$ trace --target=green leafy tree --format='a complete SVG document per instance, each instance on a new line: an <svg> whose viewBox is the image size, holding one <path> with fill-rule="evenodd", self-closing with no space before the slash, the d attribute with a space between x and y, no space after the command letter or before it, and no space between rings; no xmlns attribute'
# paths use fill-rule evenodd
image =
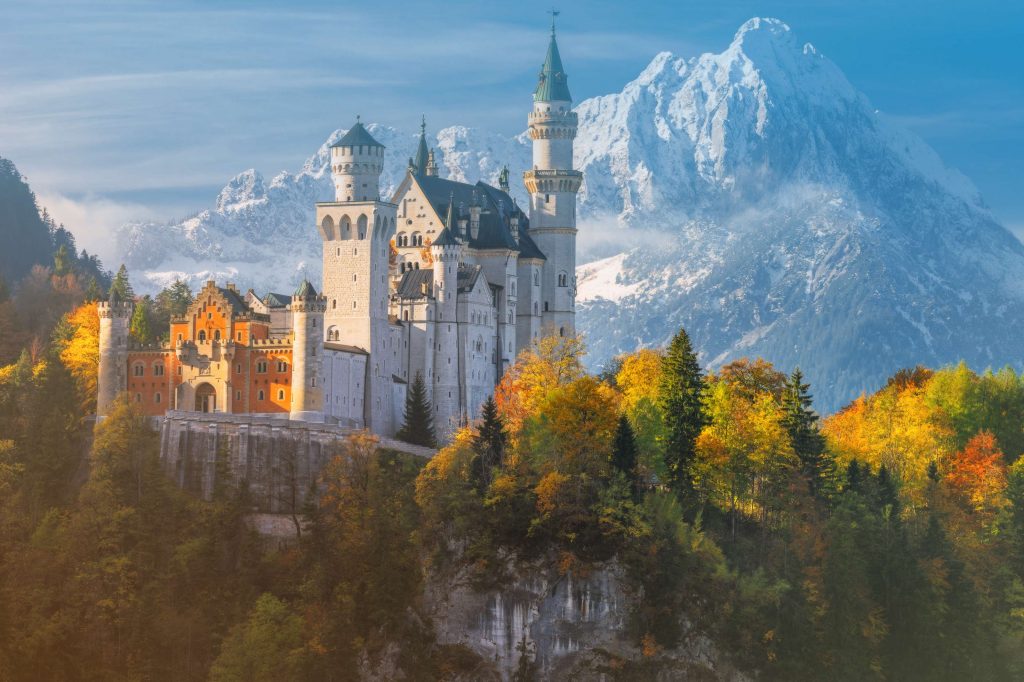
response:
<svg viewBox="0 0 1024 682"><path fill-rule="evenodd" d="M303 622L301 617L293 612L285 603L268 592L258 599L246 621L233 628L222 644L221 652L211 668L209 679L213 682L284 682L304 679L302 674L303 652Z"/></svg>
<svg viewBox="0 0 1024 682"><path fill-rule="evenodd" d="M695 502L692 469L695 456L696 441L706 423L702 402L704 390L704 377L688 335L682 327L671 342L663 360L658 393L659 405L667 426L667 441L664 455L669 476L669 484L685 503L692 506Z"/></svg>
<svg viewBox="0 0 1024 682"><path fill-rule="evenodd" d="M431 404L427 396L425 384L421 376L418 372L406 396L403 426L396 434L397 439L413 444L429 447L436 447L436 437L434 429Z"/></svg>

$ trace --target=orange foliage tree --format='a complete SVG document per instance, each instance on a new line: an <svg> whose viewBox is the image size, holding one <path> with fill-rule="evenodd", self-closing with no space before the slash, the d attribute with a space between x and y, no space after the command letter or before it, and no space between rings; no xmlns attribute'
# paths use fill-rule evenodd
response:
<svg viewBox="0 0 1024 682"><path fill-rule="evenodd" d="M954 455L946 479L953 489L960 495L977 511L990 510L1000 506L1007 483L1003 454L998 447L995 437L991 432L983 431L971 438L964 448Z"/></svg>
<svg viewBox="0 0 1024 682"><path fill-rule="evenodd" d="M70 334L60 345L59 351L61 360L75 378L83 403L89 410L93 405L96 397L99 354L99 321L96 302L90 302L80 306L67 315L66 320Z"/></svg>

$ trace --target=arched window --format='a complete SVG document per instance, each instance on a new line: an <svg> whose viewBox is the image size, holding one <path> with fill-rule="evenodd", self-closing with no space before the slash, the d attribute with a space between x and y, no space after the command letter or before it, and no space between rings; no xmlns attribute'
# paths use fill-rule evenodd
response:
<svg viewBox="0 0 1024 682"><path fill-rule="evenodd" d="M342 216L340 224L340 239L345 240L351 239L351 226L350 219L346 216Z"/></svg>
<svg viewBox="0 0 1024 682"><path fill-rule="evenodd" d="M357 222L357 229L358 239L362 240L366 238L366 234L367 230L368 220L366 215L360 215Z"/></svg>
<svg viewBox="0 0 1024 682"><path fill-rule="evenodd" d="M560 327L559 331L559 335L560 337L564 337L565 335L565 329L564 327Z"/></svg>
<svg viewBox="0 0 1024 682"><path fill-rule="evenodd" d="M549 304L546 300L544 303L544 310L545 312L549 311Z"/></svg>
<svg viewBox="0 0 1024 682"><path fill-rule="evenodd" d="M136 393L135 396L135 402L137 403L141 403L142 399L141 393Z"/></svg>
<svg viewBox="0 0 1024 682"><path fill-rule="evenodd" d="M133 376L140 377L144 376L144 365L141 363L136 363L133 367Z"/></svg>
<svg viewBox="0 0 1024 682"><path fill-rule="evenodd" d="M261 401L265 399L265 395L264 390L260 389L257 394L257 399Z"/></svg>
<svg viewBox="0 0 1024 682"><path fill-rule="evenodd" d="M558 287L566 287L568 279L567 273L563 272L558 274Z"/></svg>
<svg viewBox="0 0 1024 682"><path fill-rule="evenodd" d="M278 392L278 400L284 400L285 397L285 393L283 389L279 389Z"/></svg>
<svg viewBox="0 0 1024 682"><path fill-rule="evenodd" d="M535 286L539 286L539 271L535 269L534 268L533 275L533 283Z"/></svg>
<svg viewBox="0 0 1024 682"><path fill-rule="evenodd" d="M220 340L221 338L221 333L219 329L214 331L214 340Z"/></svg>
<svg viewBox="0 0 1024 682"><path fill-rule="evenodd" d="M198 334L198 341L201 342L205 342L206 340L206 331L204 330L200 330Z"/></svg>
<svg viewBox="0 0 1024 682"><path fill-rule="evenodd" d="M154 394L154 401L156 404L160 404L162 399L160 391Z"/></svg>
<svg viewBox="0 0 1024 682"><path fill-rule="evenodd" d="M334 222L332 217L328 215L324 217L321 226L324 234L328 240L334 240Z"/></svg>

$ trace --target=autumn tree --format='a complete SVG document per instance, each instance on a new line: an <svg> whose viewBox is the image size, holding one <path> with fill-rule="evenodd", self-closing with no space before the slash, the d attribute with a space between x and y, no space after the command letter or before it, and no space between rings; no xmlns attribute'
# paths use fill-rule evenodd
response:
<svg viewBox="0 0 1024 682"><path fill-rule="evenodd" d="M581 360L586 351L580 337L565 337L545 336L520 353L512 367L504 374L495 392L495 400L499 411L505 421L511 442L517 442L522 428L528 418L540 413L543 405L552 391L582 377L585 373Z"/></svg>
<svg viewBox="0 0 1024 682"><path fill-rule="evenodd" d="M953 488L976 511L995 510L1002 504L1003 496L1007 483L1003 454L999 449L993 434L983 430L973 437L964 448L954 455L946 479Z"/></svg>
<svg viewBox="0 0 1024 682"><path fill-rule="evenodd" d="M693 505L696 501L694 497L692 468L695 456L696 441L706 422L702 401L704 390L704 378L688 335L684 329L680 329L671 342L663 359L658 391L658 404L667 427L665 457L670 485L687 505Z"/></svg>
<svg viewBox="0 0 1024 682"><path fill-rule="evenodd" d="M85 303L68 314L60 328L61 332L57 335L57 344L60 360L68 368L77 383L83 407L89 412L94 411L97 388L99 355L99 319L97 311L97 303Z"/></svg>

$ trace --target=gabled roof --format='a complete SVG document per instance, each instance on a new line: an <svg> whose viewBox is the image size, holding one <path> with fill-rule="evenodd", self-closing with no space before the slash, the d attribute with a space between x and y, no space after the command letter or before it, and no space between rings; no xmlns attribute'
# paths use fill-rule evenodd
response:
<svg viewBox="0 0 1024 682"><path fill-rule="evenodd" d="M253 312L242 296L237 290L218 287L218 290L230 305L232 314L237 315L248 314Z"/></svg>
<svg viewBox="0 0 1024 682"><path fill-rule="evenodd" d="M276 293L272 292L268 292L264 298L262 299L264 304L271 308L277 308L286 307L290 301L291 297L285 294Z"/></svg>
<svg viewBox="0 0 1024 682"><path fill-rule="evenodd" d="M542 102L557 101L573 101L567 85L567 76L564 70L557 45L554 28L553 26L546 58L540 73L537 87L534 94L534 100Z"/></svg>
<svg viewBox="0 0 1024 682"><path fill-rule="evenodd" d="M501 249L520 250L509 229L509 219L513 214L519 217L519 233L523 235L528 227L528 218L516 205L508 193L482 182L473 185L433 176L418 175L415 179L437 215L443 218L448 214L449 204L453 203L457 211L460 206L467 208L478 202L481 206L480 226L476 238L471 234L467 235L468 246L475 249Z"/></svg>
<svg viewBox="0 0 1024 682"><path fill-rule="evenodd" d="M406 271L402 276L397 287L397 294L400 298L409 300L422 298L432 296L433 288L433 269L419 269ZM425 284L426 294L424 294L424 286Z"/></svg>
<svg viewBox="0 0 1024 682"><path fill-rule="evenodd" d="M385 146L375 140L357 118L357 122L348 130L344 136L332 145L332 147L345 147L360 146L383 147Z"/></svg>
<svg viewBox="0 0 1024 682"><path fill-rule="evenodd" d="M457 272L457 289L458 293L462 293L471 292L475 286L482 272L482 266L478 265L460 265Z"/></svg>

